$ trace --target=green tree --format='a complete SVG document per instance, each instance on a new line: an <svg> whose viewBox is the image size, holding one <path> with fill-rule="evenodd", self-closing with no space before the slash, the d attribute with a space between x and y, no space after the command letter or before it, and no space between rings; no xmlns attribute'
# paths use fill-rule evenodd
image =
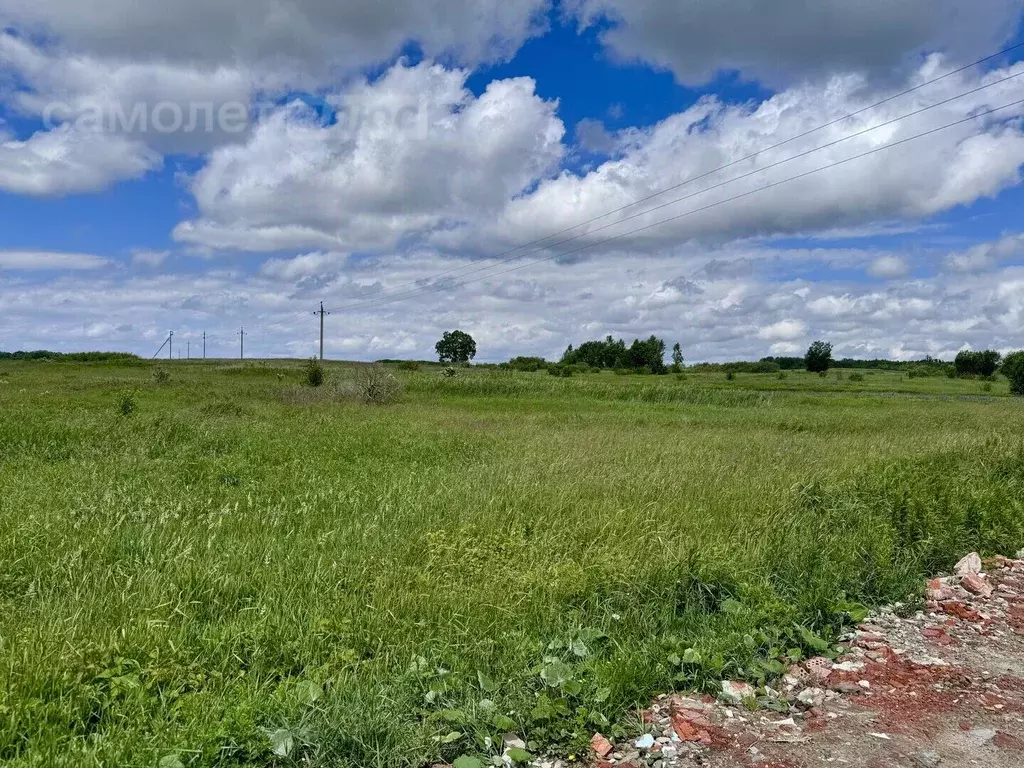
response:
<svg viewBox="0 0 1024 768"><path fill-rule="evenodd" d="M435 349L439 357L440 362L447 363L464 364L475 358L477 351L476 343L470 335L458 330L443 333L442 339L436 344Z"/></svg>
<svg viewBox="0 0 1024 768"><path fill-rule="evenodd" d="M976 352L965 350L958 353L954 364L958 376L975 376L988 377L993 376L998 369L1001 357L999 353L993 350L978 351Z"/></svg>
<svg viewBox="0 0 1024 768"><path fill-rule="evenodd" d="M831 366L833 362L832 353L833 347L831 343L820 341L815 341L809 348L805 357L805 362L807 370L814 373L819 373L826 372Z"/></svg>
<svg viewBox="0 0 1024 768"><path fill-rule="evenodd" d="M678 373L682 371L684 361L684 357L682 353L680 344L676 343L673 347L672 354L672 369L674 373Z"/></svg>
<svg viewBox="0 0 1024 768"><path fill-rule="evenodd" d="M1009 379L1011 392L1013 395L1024 396L1024 351L1019 351L1011 354L1007 355L1003 362L1002 369L1002 373Z"/></svg>

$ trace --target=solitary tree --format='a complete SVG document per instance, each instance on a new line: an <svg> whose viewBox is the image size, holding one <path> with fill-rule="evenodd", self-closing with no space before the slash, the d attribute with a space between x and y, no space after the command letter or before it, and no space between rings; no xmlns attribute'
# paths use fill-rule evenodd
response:
<svg viewBox="0 0 1024 768"><path fill-rule="evenodd" d="M1003 362L1002 369L1002 373L1009 379L1011 391L1014 395L1024 396L1024 351L1020 351L1007 355Z"/></svg>
<svg viewBox="0 0 1024 768"><path fill-rule="evenodd" d="M458 330L443 333L442 339L436 344L435 349L439 357L440 362L445 363L464 364L475 358L477 351L476 343L470 335Z"/></svg>
<svg viewBox="0 0 1024 768"><path fill-rule="evenodd" d="M678 373L682 370L684 359L681 349L681 345L677 343L673 346L672 355L672 360L673 372Z"/></svg>
<svg viewBox="0 0 1024 768"><path fill-rule="evenodd" d="M832 353L832 344L820 341L815 341L809 348L806 355L805 360L806 367L809 372L820 373L828 371L833 362Z"/></svg>

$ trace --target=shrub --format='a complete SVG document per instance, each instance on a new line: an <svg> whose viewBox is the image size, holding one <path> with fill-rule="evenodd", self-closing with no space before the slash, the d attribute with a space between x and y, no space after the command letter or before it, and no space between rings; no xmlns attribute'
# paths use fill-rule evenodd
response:
<svg viewBox="0 0 1024 768"><path fill-rule="evenodd" d="M1024 351L1020 351L1007 355L1002 366L1002 373L1010 382L1010 390L1012 394L1019 396L1024 396Z"/></svg>
<svg viewBox="0 0 1024 768"><path fill-rule="evenodd" d="M521 357L512 358L507 365L513 370L524 372L535 372L546 368L550 365L544 358L536 357Z"/></svg>
<svg viewBox="0 0 1024 768"><path fill-rule="evenodd" d="M398 400L403 390L399 381L381 365L374 364L361 367L357 372L355 379L358 396L363 402L371 404L389 404Z"/></svg>
<svg viewBox="0 0 1024 768"><path fill-rule="evenodd" d="M420 363L413 361L404 361L398 364L398 369L402 371L411 372L418 372L420 369Z"/></svg>
<svg viewBox="0 0 1024 768"><path fill-rule="evenodd" d="M992 384L989 382L985 382L982 386L982 391L988 393L992 391Z"/></svg>
<svg viewBox="0 0 1024 768"><path fill-rule="evenodd" d="M999 367L1000 354L993 350L989 350L974 352L965 350L957 354L954 364L956 373L960 377L973 376L986 377L993 376Z"/></svg>
<svg viewBox="0 0 1024 768"><path fill-rule="evenodd" d="M730 381L734 381L736 377L736 373L733 371L728 371L726 374L726 380Z"/></svg>
<svg viewBox="0 0 1024 768"><path fill-rule="evenodd" d="M848 378L850 382L862 382L865 380L865 376L860 373L854 373L850 374Z"/></svg>
<svg viewBox="0 0 1024 768"><path fill-rule="evenodd" d="M679 381L686 381L688 376L684 373L677 373L675 378Z"/></svg>
<svg viewBox="0 0 1024 768"><path fill-rule="evenodd" d="M777 374L776 378L779 380L784 380L788 378L788 373L784 372L785 371L781 371Z"/></svg>
<svg viewBox="0 0 1024 768"><path fill-rule="evenodd" d="M169 372L162 368L157 368L153 374L154 383L158 385L166 385L170 383L171 379Z"/></svg>
<svg viewBox="0 0 1024 768"><path fill-rule="evenodd" d="M126 417L132 415L137 409L137 405L135 392L131 390L122 390L117 396L115 405L119 414Z"/></svg>
<svg viewBox="0 0 1024 768"><path fill-rule="evenodd" d="M457 369L451 366L445 368L442 372L442 376L446 378L453 378L457 377L458 373Z"/></svg>
<svg viewBox="0 0 1024 768"><path fill-rule="evenodd" d="M304 379L306 384L310 387L317 388L324 384L326 377L326 372L322 363L315 358L311 358L304 366Z"/></svg>

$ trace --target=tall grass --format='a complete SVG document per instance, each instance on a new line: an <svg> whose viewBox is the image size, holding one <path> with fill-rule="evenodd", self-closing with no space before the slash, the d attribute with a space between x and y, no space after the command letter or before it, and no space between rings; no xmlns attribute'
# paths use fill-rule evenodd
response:
<svg viewBox="0 0 1024 768"><path fill-rule="evenodd" d="M7 364L0 403L0 759L14 765L230 765L417 766L488 750L487 740L514 729L534 748L580 749L593 729L612 733L633 706L670 687L710 687L720 676L761 679L777 652L814 652L866 603L918 599L921 575L948 567L967 550L1010 552L1024 545L1024 468L1020 403L1003 397L983 401L866 396L878 375L860 393L808 396L799 380L740 375L735 383L691 373L685 382L605 375L573 378L468 371L448 381L435 372L407 375L405 400L385 409L330 397L296 405L281 396L298 382L298 364L274 363L284 379L234 366L175 365L169 385L152 386L152 370L118 371L117 387L137 389L137 408L129 420L114 412L110 369ZM354 369L332 366L331 380L349 381Z"/></svg>

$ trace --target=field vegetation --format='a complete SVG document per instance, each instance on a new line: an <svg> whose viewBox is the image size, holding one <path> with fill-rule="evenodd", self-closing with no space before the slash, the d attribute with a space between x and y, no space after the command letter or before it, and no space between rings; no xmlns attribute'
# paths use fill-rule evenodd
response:
<svg viewBox="0 0 1024 768"><path fill-rule="evenodd" d="M14 766L422 766L466 756L487 765L507 731L524 736L529 752L577 753L596 729L611 736L651 694L676 688L710 690L724 677L762 682L781 673L785 661L829 651L840 632L876 602L919 603L921 576L949 567L967 551L1012 553L1024 546L1024 401L1010 396L1010 383L882 370L781 371L692 370L668 376L552 375L528 359L524 371L420 365L374 367L294 362L11 361L0 364L0 762Z"/></svg>

